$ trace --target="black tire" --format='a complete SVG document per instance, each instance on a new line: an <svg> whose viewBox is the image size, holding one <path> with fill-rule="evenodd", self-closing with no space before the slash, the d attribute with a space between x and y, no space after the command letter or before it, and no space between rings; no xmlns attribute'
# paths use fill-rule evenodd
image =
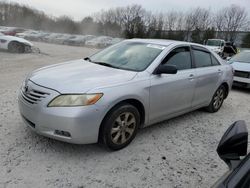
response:
<svg viewBox="0 0 250 188"><path fill-rule="evenodd" d="M206 110L209 112L213 113L218 111L221 107L225 98L226 94L226 89L222 84L216 91L214 94L212 99L208 107L206 107Z"/></svg>
<svg viewBox="0 0 250 188"><path fill-rule="evenodd" d="M140 114L137 109L136 107L127 103L123 103L113 108L107 115L104 120L102 124L100 135L100 142L105 145L108 149L113 150L119 150L125 147L130 144L133 139L135 138L140 122ZM118 123L117 119L121 119L120 124ZM127 122L129 121L131 122L135 122L128 125L130 123L124 123ZM125 140L122 138L126 138ZM128 131L129 129L129 132L125 132Z"/></svg>
<svg viewBox="0 0 250 188"><path fill-rule="evenodd" d="M25 51L25 46L23 44L16 42L10 42L8 46L8 51L12 53L24 53Z"/></svg>

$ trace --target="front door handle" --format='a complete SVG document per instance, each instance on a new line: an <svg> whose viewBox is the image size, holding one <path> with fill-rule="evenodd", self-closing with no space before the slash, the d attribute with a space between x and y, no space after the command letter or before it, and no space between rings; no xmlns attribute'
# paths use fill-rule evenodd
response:
<svg viewBox="0 0 250 188"><path fill-rule="evenodd" d="M222 70L220 69L218 69L218 73L221 74L222 72Z"/></svg>

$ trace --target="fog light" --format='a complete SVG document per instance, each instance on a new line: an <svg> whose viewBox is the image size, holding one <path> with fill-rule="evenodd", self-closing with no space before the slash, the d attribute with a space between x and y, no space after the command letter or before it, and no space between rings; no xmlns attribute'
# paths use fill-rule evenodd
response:
<svg viewBox="0 0 250 188"><path fill-rule="evenodd" d="M71 134L68 132L67 131L55 130L55 134L61 136L67 137L71 137Z"/></svg>

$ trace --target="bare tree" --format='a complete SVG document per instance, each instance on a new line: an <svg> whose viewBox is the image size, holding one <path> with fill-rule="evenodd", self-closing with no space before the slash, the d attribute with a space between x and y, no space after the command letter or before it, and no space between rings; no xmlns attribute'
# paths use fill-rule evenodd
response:
<svg viewBox="0 0 250 188"><path fill-rule="evenodd" d="M227 40L233 41L236 39L237 33L237 32L241 30L245 30L247 25L247 13L245 9L236 5L232 5L229 7L224 8L219 11L218 12L215 17L216 28L217 30L225 33L225 37L223 37Z"/></svg>
<svg viewBox="0 0 250 188"><path fill-rule="evenodd" d="M223 38L230 40L235 40L239 31L245 31L249 30L250 21L248 17L245 9L236 5L232 5L216 12L212 20L212 12L208 9L198 7L185 12L172 11L165 13L156 14L146 10L142 6L137 4L124 7L119 7L101 11L90 17L85 17L80 23L67 16L62 16L58 18L49 16L43 12L27 6L16 3L9 3L4 1L0 3L0 25L11 26L18 26L28 28L51 31L54 32L63 32L84 34L107 35L117 37L133 38L136 37L144 38L148 37L153 38L168 38L178 40L184 40L202 42L204 38L213 37L216 31L223 33Z"/></svg>
<svg viewBox="0 0 250 188"><path fill-rule="evenodd" d="M165 25L165 29L171 31L176 30L177 23L178 19L178 12L174 11L171 11L166 14Z"/></svg>
<svg viewBox="0 0 250 188"><path fill-rule="evenodd" d="M196 18L194 13L192 9L191 11L187 12L186 11L184 22L185 38L185 40L190 41L190 37L192 36L190 36L192 31L195 27L196 23Z"/></svg>

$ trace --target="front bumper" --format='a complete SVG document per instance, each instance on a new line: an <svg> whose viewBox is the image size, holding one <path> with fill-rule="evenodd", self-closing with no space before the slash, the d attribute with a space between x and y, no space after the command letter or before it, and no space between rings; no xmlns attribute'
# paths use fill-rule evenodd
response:
<svg viewBox="0 0 250 188"><path fill-rule="evenodd" d="M233 84L235 86L243 87L248 88L250 88L250 78L246 78L234 76L233 81L234 81Z"/></svg>
<svg viewBox="0 0 250 188"><path fill-rule="evenodd" d="M96 105L77 107L47 107L47 104L54 98L60 94L56 91L39 86L29 80L28 87L32 90L45 92L50 94L36 103L32 104L23 97L23 91L21 90L18 97L18 101L20 113L26 125L38 134L58 140L71 143L80 144L86 144L95 143L98 141L99 127L104 116L104 109ZM68 133L65 136L57 133L61 131Z"/></svg>

